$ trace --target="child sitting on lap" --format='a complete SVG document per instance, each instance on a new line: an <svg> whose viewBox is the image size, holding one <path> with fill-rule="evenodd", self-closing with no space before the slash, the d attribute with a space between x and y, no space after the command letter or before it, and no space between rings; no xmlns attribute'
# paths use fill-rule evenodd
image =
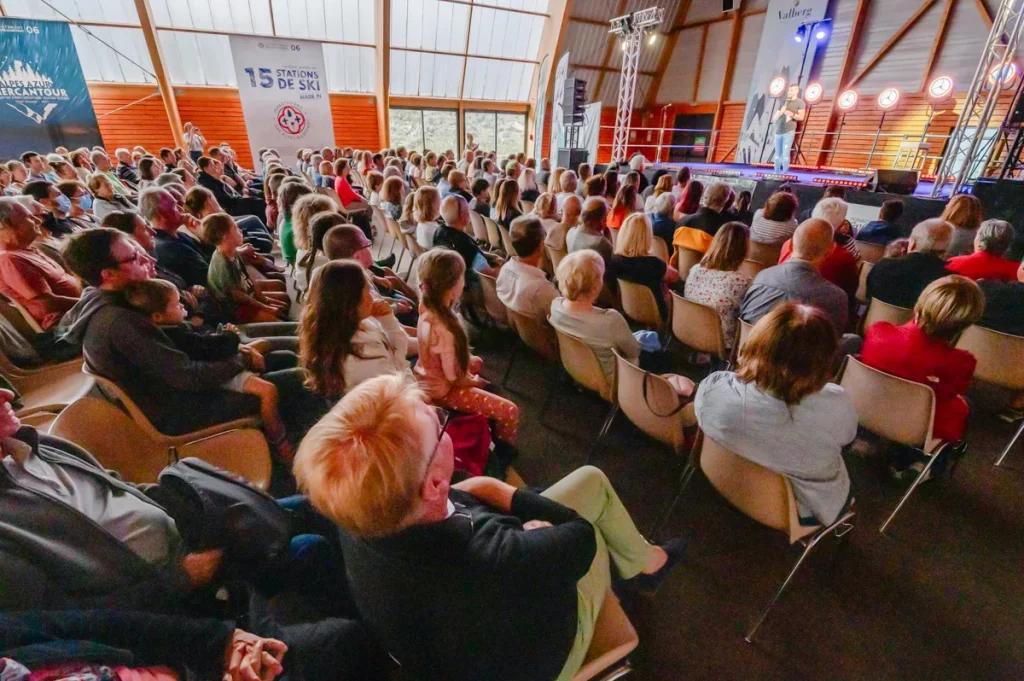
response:
<svg viewBox="0 0 1024 681"><path fill-rule="evenodd" d="M177 349L198 361L216 361L230 358L240 353L247 355L253 368L258 371L266 371L266 364L263 355L267 348L258 341L241 345L237 328L229 324L222 327L222 331L211 333L200 333L185 321L186 311L180 301L179 292L175 285L163 280L151 279L132 283L125 290L125 298L131 307L148 316L168 337ZM294 445L287 439L285 427L278 411L278 391L275 385L250 371L242 371L220 387L228 390L255 395L260 399L260 411L266 436L283 460L290 462L295 454Z"/></svg>

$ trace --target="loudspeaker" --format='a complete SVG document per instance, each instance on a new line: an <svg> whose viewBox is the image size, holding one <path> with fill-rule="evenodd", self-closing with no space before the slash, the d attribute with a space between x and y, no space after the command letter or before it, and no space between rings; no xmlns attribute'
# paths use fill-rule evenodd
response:
<svg viewBox="0 0 1024 681"><path fill-rule="evenodd" d="M882 169L876 170L869 183L868 188L872 191L878 193L888 193L902 195L912 195L919 184L919 171L913 170Z"/></svg>
<svg viewBox="0 0 1024 681"><path fill-rule="evenodd" d="M580 164L588 163L588 151L584 149L558 149L557 154L557 166L563 167L569 169L576 170Z"/></svg>
<svg viewBox="0 0 1024 681"><path fill-rule="evenodd" d="M575 78L567 78L564 85L562 100L563 114L563 125L575 125L584 123L584 111L586 104L586 81Z"/></svg>
<svg viewBox="0 0 1024 681"><path fill-rule="evenodd" d="M723 0L723 12L727 12L731 11L735 9L735 5L734 0Z"/></svg>

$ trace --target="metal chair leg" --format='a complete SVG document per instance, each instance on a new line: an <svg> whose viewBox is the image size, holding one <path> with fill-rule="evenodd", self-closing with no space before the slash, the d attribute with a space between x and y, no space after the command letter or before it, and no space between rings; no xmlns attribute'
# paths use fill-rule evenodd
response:
<svg viewBox="0 0 1024 681"><path fill-rule="evenodd" d="M1014 445L1024 432L1024 421L1022 421L1021 425L1000 456L996 461L995 466L1001 466L1001 465Z"/></svg>
<svg viewBox="0 0 1024 681"><path fill-rule="evenodd" d="M932 466L940 455L944 454L945 450L948 445L942 445L930 458L923 471L919 474L892 513L880 528L879 532L884 534L886 529L916 489L921 483L930 473Z"/></svg>
<svg viewBox="0 0 1024 681"><path fill-rule="evenodd" d="M512 367L519 352L519 343L514 343L512 354L508 362L506 370L502 378L501 382L501 386L505 387L506 383L511 372Z"/></svg>
<svg viewBox="0 0 1024 681"><path fill-rule="evenodd" d="M855 512L849 511L830 526L814 535L808 542L804 550L770 603L765 608L749 633L744 638L749 644L771 609L781 597L783 593L807 557L819 542L826 536L834 532L840 537L852 530L852 525L849 521L855 516ZM842 535L835 532L840 527L845 528Z"/></svg>
<svg viewBox="0 0 1024 681"><path fill-rule="evenodd" d="M618 405L614 403L597 438L592 446L587 458L587 463L589 463L599 446L601 441L610 429L619 411Z"/></svg>

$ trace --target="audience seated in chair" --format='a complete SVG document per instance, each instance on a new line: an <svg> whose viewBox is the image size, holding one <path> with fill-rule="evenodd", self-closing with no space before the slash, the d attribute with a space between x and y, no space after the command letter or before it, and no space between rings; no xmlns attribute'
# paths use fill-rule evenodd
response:
<svg viewBox="0 0 1024 681"><path fill-rule="evenodd" d="M514 220L510 234L515 256L505 263L497 277L496 290L499 300L509 309L544 324L550 312L552 301L559 295L556 287L549 281L540 267L544 254L544 228L541 220L533 216L524 216Z"/></svg>
<svg viewBox="0 0 1024 681"><path fill-rule="evenodd" d="M568 252L567 238L570 231L577 227L584 203L576 196L570 196L565 199L561 207L561 219L558 224L553 227L549 227L545 239L545 246L554 250Z"/></svg>
<svg viewBox="0 0 1024 681"><path fill-rule="evenodd" d="M685 282L685 298L714 308L719 313L726 349L730 351L736 338L738 317L741 303L752 282L750 277L738 271L739 266L743 263L748 243L747 230L742 223L733 222L725 224L714 237L711 246L699 264L692 266Z"/></svg>
<svg viewBox="0 0 1024 681"><path fill-rule="evenodd" d="M593 250L600 254L606 265L613 253L613 246L610 238L610 234L605 224L609 211L607 203L599 198L588 198L583 204L579 219L579 224L568 231L566 238L567 250L569 254L582 250ZM576 197L566 197L566 202Z"/></svg>
<svg viewBox="0 0 1024 681"><path fill-rule="evenodd" d="M796 220L798 205L796 195L784 192L776 192L768 198L763 210L757 211L753 217L750 227L750 240L755 242L773 246L780 247L792 237L798 224Z"/></svg>
<svg viewBox="0 0 1024 681"><path fill-rule="evenodd" d="M679 538L657 548L643 539L605 475L592 466L579 469L539 495L492 478L475 477L453 486L454 448L445 431L448 415L429 407L423 393L401 375L389 375L367 381L346 395L303 442L295 463L296 478L314 506L340 526L347 573L356 602L385 647L411 677L427 680L474 681L485 679L555 679L569 681L583 663L613 568L635 590L654 591L683 556L686 542Z"/></svg>
<svg viewBox="0 0 1024 681"><path fill-rule="evenodd" d="M989 279L1004 281L1016 281L1024 275L1020 270L1022 264L1005 256L1013 244L1015 234L1012 225L1006 221L993 219L983 222L977 231L974 244L974 254L951 257L945 266L949 271L974 280Z"/></svg>
<svg viewBox="0 0 1024 681"><path fill-rule="evenodd" d="M736 454L789 478L792 484L802 523L828 525L835 521L852 500L850 480L841 452L857 435L858 417L853 404L841 387L830 382L833 364L838 348L837 332L826 314L812 306L791 301L777 307L759 320L739 352L737 372L719 371L700 382L694 402L699 426L708 437Z"/></svg>
<svg viewBox="0 0 1024 681"><path fill-rule="evenodd" d="M615 242L614 253L609 262L610 278L620 279L642 285L648 288L654 297L663 320L667 320L669 316L668 302L670 295L669 288L679 284L679 272L653 254L654 238L651 224L645 214L633 213L626 218Z"/></svg>
<svg viewBox="0 0 1024 681"><path fill-rule="evenodd" d="M953 230L947 251L947 257L953 257L972 254L974 247L976 232L984 218L981 202L977 197L969 194L958 194L950 199L939 219L946 221L952 226Z"/></svg>
<svg viewBox="0 0 1024 681"><path fill-rule="evenodd" d="M433 246L447 248L455 251L461 256L465 264L467 285L479 286L475 273L479 272L496 278L505 261L499 256L482 251L475 240L466 230L471 230L469 205L464 198L456 194L450 194L441 202L440 215L442 220L433 235Z"/></svg>
<svg viewBox="0 0 1024 681"><path fill-rule="evenodd" d="M907 255L895 258L884 258L873 267L867 278L867 294L869 298L877 298L883 302L900 307L913 308L924 289L932 282L951 273L946 268L945 258L953 231L952 225L940 219L932 219L921 222L913 228L907 247Z"/></svg>
<svg viewBox="0 0 1024 681"><path fill-rule="evenodd" d="M286 263L290 265L295 265L297 260L297 249L294 238L292 213L295 203L303 196L315 193L312 189L297 178L292 181L283 181L278 192L278 210L281 221L279 240L282 256Z"/></svg>
<svg viewBox="0 0 1024 681"><path fill-rule="evenodd" d="M846 220L847 204L839 198L828 198L820 201L813 211L813 218L823 220L831 225L834 245L830 252L818 268L822 277L840 288L853 300L859 285L859 276L858 263L859 255L853 240L849 235L849 224ZM784 263L792 254L793 241L789 240L784 244L780 254L780 263Z"/></svg>
<svg viewBox="0 0 1024 681"><path fill-rule="evenodd" d="M262 198L246 196L238 189L230 186L225 171L224 163L220 159L203 156L198 160L199 173L197 179L198 184L213 193L219 204L231 215L236 217L247 216L260 220L258 216L265 215L266 211L266 204Z"/></svg>
<svg viewBox="0 0 1024 681"><path fill-rule="evenodd" d="M694 213L685 216L679 222L679 227L687 227L703 231L713 237L723 224L729 221L730 216L724 212L731 195L731 189L725 183L715 182L708 188L704 206L699 207Z"/></svg>
<svg viewBox="0 0 1024 681"><path fill-rule="evenodd" d="M881 206L878 219L867 223L858 230L856 237L858 241L886 245L894 240L908 236L896 223L902 217L905 207L903 201L898 199L891 199L884 202Z"/></svg>
<svg viewBox="0 0 1024 681"><path fill-rule="evenodd" d="M259 252L264 255L269 255L273 248L273 239L267 228L259 217L247 214L235 218L236 223L242 231L246 242L250 244ZM185 207L188 213L199 221L212 214L226 212L220 202L210 190L202 186L197 186L188 190L185 196Z"/></svg>

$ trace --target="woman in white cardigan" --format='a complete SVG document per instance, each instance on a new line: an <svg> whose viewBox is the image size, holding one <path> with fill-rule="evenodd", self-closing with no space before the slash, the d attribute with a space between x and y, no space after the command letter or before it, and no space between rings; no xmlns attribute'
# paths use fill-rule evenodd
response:
<svg viewBox="0 0 1024 681"><path fill-rule="evenodd" d="M299 329L301 366L307 370L307 386L318 395L329 398L339 398L358 384L382 374L407 371L409 366L406 356L409 339L387 302L375 299L364 270L356 261L331 261L317 271L309 290Z"/></svg>

